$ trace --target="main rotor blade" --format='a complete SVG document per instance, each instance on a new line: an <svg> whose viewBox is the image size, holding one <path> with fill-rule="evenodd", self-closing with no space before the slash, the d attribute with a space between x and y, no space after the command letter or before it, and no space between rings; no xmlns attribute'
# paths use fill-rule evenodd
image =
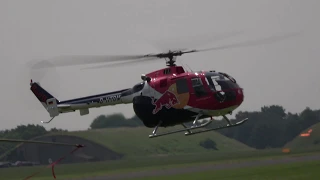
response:
<svg viewBox="0 0 320 180"><path fill-rule="evenodd" d="M233 48L242 47L246 47L259 45L266 44L274 43L274 42L283 40L297 35L301 33L290 33L290 34L278 36L272 36L267 38L256 40L249 41L238 43L222 46L210 48L196 50L191 50L187 52L183 52L184 54L186 53L201 52L208 51L219 50Z"/></svg>
<svg viewBox="0 0 320 180"><path fill-rule="evenodd" d="M162 52L168 52L169 50L174 51L183 51L191 48L198 47L203 47L207 45L208 44L223 40L243 33L243 31L235 31L231 32L225 32L217 34L213 34L212 32L208 33L203 33L195 35L179 36L170 37L169 39L153 40L149 40L148 43L149 43Z"/></svg>
<svg viewBox="0 0 320 180"><path fill-rule="evenodd" d="M158 53L153 53L155 54L139 55L73 55L59 56L49 60L48 59L46 63L44 62L33 65L32 69L38 69L47 68L58 67L78 65L83 65L103 63L108 62L112 62L124 60L138 60L142 59L147 58L154 57L154 59L158 59L160 57L157 57ZM196 43L198 47L200 43L201 44L207 44L208 42L221 40L242 33L238 31L239 32L231 32L225 33L218 35L214 35L214 36L211 34L207 35L206 33L205 37L199 38L198 36L194 36L190 37L190 36L182 38L180 39L186 39L183 43L184 47L187 43L190 49L190 43L194 44ZM173 48L172 47L167 50L176 51L183 51L188 49L179 47ZM178 41L176 40L169 39L171 40L171 42L165 41L168 43L172 45L172 43L176 43ZM164 46L168 47L168 45ZM162 45L164 45L163 42ZM194 38L192 39L189 38Z"/></svg>
<svg viewBox="0 0 320 180"><path fill-rule="evenodd" d="M146 58L144 55L70 55L66 56L62 56L54 58L50 60L48 60L50 63L56 67L69 66L78 65L82 65L93 64L111 62L129 60L134 60ZM37 64L32 67L33 69L48 68L53 67L48 65L50 64L48 63L41 63ZM150 55L148 57L152 57L156 58L156 56Z"/></svg>
<svg viewBox="0 0 320 180"><path fill-rule="evenodd" d="M300 34L298 33L292 33L287 35L277 36L272 36L267 38L256 40L249 41L233 44L216 47L203 49L198 49L183 51L172 51L161 53L156 54L136 55L115 55L111 56L105 55L77 55L61 56L53 59L49 62L55 66L62 66L81 65L112 62L119 61L142 60L144 61L161 58L167 58L175 56L180 56L184 54L198 52L218 50L233 48L240 47L244 47L253 46L271 43L285 39ZM38 64L33 67L34 69L39 68L49 68L44 63L42 64ZM125 62L121 64L126 64L129 62Z"/></svg>
<svg viewBox="0 0 320 180"><path fill-rule="evenodd" d="M38 141L27 140L11 139L0 139L0 142L4 142L19 143L19 142L22 143L26 143L41 144L47 144L56 145L69 146L73 146L80 147L78 146L83 146L85 145L75 144L64 143L54 142Z"/></svg>
<svg viewBox="0 0 320 180"><path fill-rule="evenodd" d="M97 66L82 68L83 69L93 69L108 68L116 67L124 65L135 64L137 64L143 62L149 61L154 59L156 58L145 58L143 59L138 60L123 62L121 62L113 64L106 64Z"/></svg>

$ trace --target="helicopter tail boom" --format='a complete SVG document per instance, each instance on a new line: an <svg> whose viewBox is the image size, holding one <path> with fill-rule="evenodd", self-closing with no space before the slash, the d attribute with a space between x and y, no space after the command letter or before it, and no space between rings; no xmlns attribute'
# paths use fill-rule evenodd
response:
<svg viewBox="0 0 320 180"><path fill-rule="evenodd" d="M51 117L57 116L59 113L57 106L57 105L59 101L52 95L40 86L40 84L36 82L32 82L32 80L31 79L30 86L31 86L30 89L36 97L48 112L49 113ZM57 108L54 108L55 107Z"/></svg>
<svg viewBox="0 0 320 180"><path fill-rule="evenodd" d="M62 113L75 112L73 111L79 110L81 116L89 114L89 108L98 108L104 106L108 106L113 105L130 103L132 101L124 101L122 96L123 92L127 91L129 89L125 89L106 93L89 96L62 101L59 101L52 95L39 85L40 84L31 80L30 89L37 98L48 112L52 119L45 123L48 123L55 117Z"/></svg>

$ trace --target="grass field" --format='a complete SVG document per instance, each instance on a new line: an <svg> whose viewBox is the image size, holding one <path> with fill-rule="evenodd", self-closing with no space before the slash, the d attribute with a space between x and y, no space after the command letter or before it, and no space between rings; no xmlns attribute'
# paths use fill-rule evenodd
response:
<svg viewBox="0 0 320 180"><path fill-rule="evenodd" d="M185 155L175 155L160 157L134 157L122 160L93 163L69 164L59 164L55 167L55 171L58 178L68 178L83 177L96 176L108 174L112 174L130 172L142 171L160 169L165 169L183 167L215 164L224 163L233 163L266 159L277 159L285 157L303 156L311 153L299 153L283 154L280 149L276 150L261 151L249 152L244 152L234 153L234 155L227 156L227 154L219 157L219 154L209 153L204 153ZM28 176L37 171L42 171L33 179L52 179L51 168L43 170L41 166L36 167L24 167L14 168L0 169L0 179L21 179ZM229 173L235 171L230 169ZM317 150L312 153L319 153ZM220 173L222 174L227 172L225 171Z"/></svg>
<svg viewBox="0 0 320 180"><path fill-rule="evenodd" d="M176 134L172 134L168 136L164 136L157 138L149 138L148 135L154 130L149 128L143 127L138 127L136 128L112 128L95 130L81 131L62 133L62 135L72 135L84 138L98 143L105 146L114 151L125 155L125 157L140 156L167 154L197 153L212 152L212 150L206 149L199 145L201 141L208 139L208 138L215 142L217 147L218 151L229 152L253 150L250 147L237 141L224 136L216 132L209 132L201 134L190 136L185 136L183 132ZM159 131L178 129L173 127L171 128L159 128Z"/></svg>
<svg viewBox="0 0 320 180"><path fill-rule="evenodd" d="M315 180L319 179L320 175L319 167L320 161L313 161L311 162L300 162L287 164L275 165L270 165L259 167L249 167L233 169L216 170L212 171L212 170L201 172L191 173L187 173L176 175L166 176L166 175L154 177L150 177L142 178L144 180L156 180L160 179L173 180L192 180L197 179L206 180L213 179L226 180L230 179L243 180L250 180L254 179L259 180L302 180L302 179ZM135 180L142 179L140 178L133 178Z"/></svg>
<svg viewBox="0 0 320 180"><path fill-rule="evenodd" d="M307 133L311 128L312 132L311 131L310 136L298 136L291 141L287 143L284 147L291 148L299 149L300 148L304 149L308 148L312 148L316 147L320 148L320 123L318 123L308 128L301 133Z"/></svg>
<svg viewBox="0 0 320 180"><path fill-rule="evenodd" d="M149 138L148 136L152 131L154 129L143 127L130 128L126 127L127 128L108 128L104 129L80 131L66 132L61 132L49 134L47 135L66 135L80 137L99 144L120 154L124 155L124 158L131 158L137 156L156 156L199 153L226 152L233 152L253 150L254 149L242 143L222 135L216 132L209 132L192 136L185 136L183 132L157 138ZM200 143L208 139L214 142L216 145L217 150L207 149L201 146ZM175 130L180 127L171 127L169 128L159 128L159 131ZM63 141L70 143L82 143L75 141ZM3 159L4 154L0 155L0 159ZM39 140L40 136L34 139ZM90 149L92 153L95 149ZM10 151L6 152L9 154Z"/></svg>
<svg viewBox="0 0 320 180"><path fill-rule="evenodd" d="M109 174L119 174L129 172L146 171L194 166L218 164L223 163L234 163L267 159L277 159L287 157L303 156L309 154L320 152L320 146L309 146L306 148L299 146L290 146L291 152L287 154L283 154L282 149L255 150L241 143L226 137L216 132L212 132L185 137L183 133L151 139L148 136L152 129L141 127L136 128L118 128L95 130L61 133L58 135L72 135L77 136L94 141L105 146L114 151L124 154L124 158L120 160L90 163L72 164L59 164L55 167L55 171L58 178L75 178L95 176ZM196 179L194 178L206 179L213 178L226 179L314 179L313 176L319 174L314 167L320 165L315 162L303 162L299 163L293 163L271 166L262 167L238 168L230 170L219 170L199 172L188 174L173 175L169 177L147 178L148 179ZM52 179L51 168L43 170L44 166L37 166L33 167L24 167L0 169L0 179L21 179L38 171L42 172L32 179ZM215 142L218 150L212 150L201 147L198 143L209 138Z"/></svg>

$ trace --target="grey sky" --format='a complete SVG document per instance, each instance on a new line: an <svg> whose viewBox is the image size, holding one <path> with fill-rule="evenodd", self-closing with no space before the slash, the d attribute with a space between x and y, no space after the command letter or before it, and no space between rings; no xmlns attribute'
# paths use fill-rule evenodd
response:
<svg viewBox="0 0 320 180"><path fill-rule="evenodd" d="M181 57L183 63L189 66L194 70L216 70L226 72L233 76L245 90L245 100L239 110L259 110L262 105L281 104L290 112L299 112L308 106L314 109L320 106L319 97L320 85L317 72L319 64L319 20L320 14L318 10L320 1L316 0L231 0L227 1L223 0L176 0L172 1L166 0L129 0L125 1L115 0L100 1L96 0L71 0L65 1L31 0L27 1L1 0L0 5L0 52L1 64L0 68L1 92L1 129L12 128L19 124L37 123L50 117L47 113L29 90L30 71L26 68L26 63L38 58L48 58L59 55L80 54L140 54L160 52L166 47L156 45L171 38L183 42L179 37L197 36L203 34L219 35L223 33L242 31L242 35L210 43L210 45L215 46L287 33L303 31L301 35L283 41L265 45L192 54ZM162 59L151 63L113 69L82 70L78 67L59 68L54 71L50 71L40 82L45 88L59 99L67 99L126 88L131 86L140 81L140 75L164 67L165 63ZM95 117L103 113L122 112L127 116L133 116L132 105L121 105L113 107L107 107L91 110L90 115L81 117L78 113L64 114L54 120L48 127L67 128L71 130L86 129ZM189 45L181 44L179 45L194 48L198 48L194 37L189 40Z"/></svg>

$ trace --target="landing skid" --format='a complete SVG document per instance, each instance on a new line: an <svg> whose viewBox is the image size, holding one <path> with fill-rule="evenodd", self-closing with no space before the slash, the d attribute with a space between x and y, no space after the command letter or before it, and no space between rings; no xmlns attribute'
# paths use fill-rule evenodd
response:
<svg viewBox="0 0 320 180"><path fill-rule="evenodd" d="M182 129L174 131L166 132L158 134L157 133L158 128L161 124L161 122L156 126L152 134L148 136L150 137L148 138L153 138L166 135L172 134L180 132L187 131L185 134L186 136L191 135L197 134L210 131L227 128L238 126L244 123L249 119L247 118L238 122L234 124L231 123L229 119L225 116L223 116L224 118L228 123L227 125L217 127L203 130L194 132L190 131L193 130L205 127L212 123L213 122L212 118L206 122L197 126L196 123L198 119L201 115L198 115L193 123L193 126L192 126L188 128L186 125L182 124L184 128L185 129Z"/></svg>
<svg viewBox="0 0 320 180"><path fill-rule="evenodd" d="M221 129L228 128L241 125L241 124L245 123L248 119L249 118L245 118L245 119L238 122L234 124L228 124L224 126L220 126L215 128L212 128L200 131L188 133L185 133L186 136L200 133L211 131Z"/></svg>

